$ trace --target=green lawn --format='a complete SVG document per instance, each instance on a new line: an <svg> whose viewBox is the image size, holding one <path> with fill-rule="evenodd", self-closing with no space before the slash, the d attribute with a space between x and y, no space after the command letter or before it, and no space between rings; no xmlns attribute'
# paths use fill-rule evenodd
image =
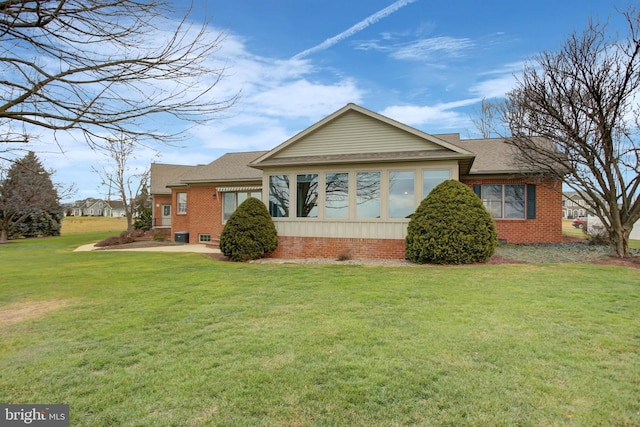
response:
<svg viewBox="0 0 640 427"><path fill-rule="evenodd" d="M105 237L104 232L16 242L0 247L0 403L68 403L71 408L71 426L150 426L253 425L277 426L532 425L640 425L640 275L638 269L582 264L560 264L395 268L388 267L239 264L218 262L199 254L109 252L72 253L73 247Z"/></svg>

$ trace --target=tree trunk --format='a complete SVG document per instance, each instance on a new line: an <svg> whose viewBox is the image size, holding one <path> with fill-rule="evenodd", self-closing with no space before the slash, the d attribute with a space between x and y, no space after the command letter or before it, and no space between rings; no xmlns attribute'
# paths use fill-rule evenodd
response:
<svg viewBox="0 0 640 427"><path fill-rule="evenodd" d="M7 243L8 241L8 236L7 229L3 227L4 228L0 229L0 243Z"/></svg>
<svg viewBox="0 0 640 427"><path fill-rule="evenodd" d="M621 258L628 257L630 256L629 249L629 241L630 231L624 227L619 228L611 230L610 235L611 255Z"/></svg>
<svg viewBox="0 0 640 427"><path fill-rule="evenodd" d="M126 212L126 216L127 226L127 230L130 234L133 230L133 217L131 213L127 207Z"/></svg>

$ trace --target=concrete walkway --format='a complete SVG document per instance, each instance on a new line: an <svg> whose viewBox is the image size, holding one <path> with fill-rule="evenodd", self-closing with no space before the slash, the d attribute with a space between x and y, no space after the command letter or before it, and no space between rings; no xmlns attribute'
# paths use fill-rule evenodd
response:
<svg viewBox="0 0 640 427"><path fill-rule="evenodd" d="M105 251L119 251L142 252L171 252L184 253L188 252L197 253L221 253L219 249L215 248L210 248L203 244L168 245L164 246L157 246L141 248L117 249L97 248L94 243L77 247L74 252L92 251L96 250Z"/></svg>

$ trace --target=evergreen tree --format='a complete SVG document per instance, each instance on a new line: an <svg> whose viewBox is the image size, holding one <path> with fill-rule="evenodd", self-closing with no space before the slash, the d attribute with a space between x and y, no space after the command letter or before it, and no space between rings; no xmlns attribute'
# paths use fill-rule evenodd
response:
<svg viewBox="0 0 640 427"><path fill-rule="evenodd" d="M30 151L25 157L14 162L8 170L4 179L0 179L0 243L7 241L9 237L56 235L59 234L62 211L57 191L51 179L51 173L46 170L34 153Z"/></svg>
<svg viewBox="0 0 640 427"><path fill-rule="evenodd" d="M135 200L135 219L132 227L136 230L149 231L152 227L152 208L151 199L149 195L148 186L146 182L144 182L138 195Z"/></svg>

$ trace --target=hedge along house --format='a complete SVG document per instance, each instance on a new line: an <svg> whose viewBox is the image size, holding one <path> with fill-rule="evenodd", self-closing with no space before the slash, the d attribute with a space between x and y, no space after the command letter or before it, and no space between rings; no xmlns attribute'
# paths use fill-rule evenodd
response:
<svg viewBox="0 0 640 427"><path fill-rule="evenodd" d="M220 234L227 218L247 196L259 197L268 208L278 231L279 247L272 256L286 258L326 257L333 258L346 251L356 258L404 258L404 241L410 215L436 185L447 179L459 180L474 189L494 218L500 240L512 243L560 242L562 238L562 210L561 181L529 179L516 165L511 147L502 139L461 140L458 134L431 135L355 105L349 104L269 151L227 154L207 165L197 166L165 185L171 190L172 214L172 230L189 232L191 243L214 241Z"/></svg>

